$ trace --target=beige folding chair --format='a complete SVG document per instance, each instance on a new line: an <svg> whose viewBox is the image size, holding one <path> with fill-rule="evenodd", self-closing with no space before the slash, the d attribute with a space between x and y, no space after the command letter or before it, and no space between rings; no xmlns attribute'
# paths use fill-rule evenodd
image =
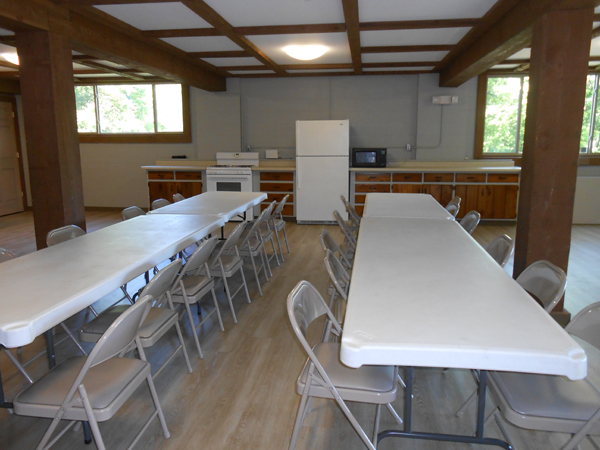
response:
<svg viewBox="0 0 600 450"><path fill-rule="evenodd" d="M330 297L329 308L331 311L335 311L334 315L339 323L342 325L345 313L345 305L347 301L350 284L350 276L336 256L330 250L326 250L326 255L324 259L325 266L333 287ZM323 342L327 342L331 331L331 322L328 322L325 328ZM341 297L344 302L337 301Z"/></svg>
<svg viewBox="0 0 600 450"><path fill-rule="evenodd" d="M547 312L551 312L562 297L565 291L567 283L567 277L565 273L562 269L548 261L544 260L540 260L527 267L516 279L517 283L542 303L542 305Z"/></svg>
<svg viewBox="0 0 600 450"><path fill-rule="evenodd" d="M459 222L462 227L470 234L475 230L480 220L480 214L476 211L471 211L465 215Z"/></svg>
<svg viewBox="0 0 600 450"><path fill-rule="evenodd" d="M272 214L272 219L273 229L278 243L280 255L283 262L284 260L279 234L279 231L283 231L284 238L288 253L290 253L290 248L288 239L286 231L286 223L282 215L283 210L286 203L289 197L289 194L283 197L283 198L274 210Z"/></svg>
<svg viewBox="0 0 600 450"><path fill-rule="evenodd" d="M208 260L218 241L218 237L215 236L201 243L199 247L195 250L181 270L174 283L171 292L171 296L173 303L179 303L184 304L200 358L204 358L203 357L198 337L198 329L216 312L221 331L224 331L222 320L214 289L214 279L210 276L210 272L208 266ZM214 307L210 313L204 315L201 320L200 300L209 292L211 293ZM197 303L199 321L198 325L194 325L194 319L189 305Z"/></svg>
<svg viewBox="0 0 600 450"><path fill-rule="evenodd" d="M360 226L361 218L358 214L353 206L347 201L343 195L341 195L341 199L343 203L348 214L349 219L351 219L347 223L353 233L358 233Z"/></svg>
<svg viewBox="0 0 600 450"><path fill-rule="evenodd" d="M13 401L15 414L20 415L53 419L37 448L38 450L47 449L59 440L62 435L76 423L85 421L89 422L96 445L99 450L106 449L97 423L106 421L115 415L124 402L130 397L146 379L155 409L128 449L133 447L154 418L158 416L165 438L170 436L152 379L150 365L147 361L137 333L150 308L151 296L145 296L116 319L101 337L88 357L71 358L57 366L18 395ZM138 350L140 359L124 358L124 353L134 342ZM50 439L61 420L72 421L50 441Z"/></svg>
<svg viewBox="0 0 600 450"><path fill-rule="evenodd" d="M264 273L266 282L267 280L268 282L270 269L268 256L265 249L264 242L261 238L260 234L261 234L260 228L266 217L269 208L263 210L256 220L247 224L240 238L242 243L238 246L239 254L243 257L249 257L252 264L253 269L259 292L261 296L263 295L259 277L259 273L262 269ZM260 256L261 261L261 265L257 268L255 256Z"/></svg>
<svg viewBox="0 0 600 450"><path fill-rule="evenodd" d="M460 209L461 198L457 196L454 196L446 206L445 209L451 214L455 217L456 217Z"/></svg>
<svg viewBox="0 0 600 450"><path fill-rule="evenodd" d="M155 210L171 204L168 200L164 199L160 198L162 199L157 199L152 202L151 206L151 210Z"/></svg>
<svg viewBox="0 0 600 450"><path fill-rule="evenodd" d="M338 211L334 209L333 214L334 218L338 224L344 236L344 245L346 246L345 255L347 259L353 259L354 254L356 250L357 242L355 234L348 227Z"/></svg>
<svg viewBox="0 0 600 450"><path fill-rule="evenodd" d="M234 321L237 324L237 319L232 301L233 297L243 288L245 291L248 303L252 303L251 302L243 269L243 260L240 255L237 245L240 237L246 226L246 223L242 222L235 228L223 244L216 247L209 259L209 270L211 275L222 279ZM242 280L242 285L231 295L227 279L231 277L239 270Z"/></svg>
<svg viewBox="0 0 600 450"><path fill-rule="evenodd" d="M267 267L272 278L272 274L270 266L270 260L275 258L278 266L280 265L279 257L276 248L274 238L274 233L271 229L272 216L272 212L275 207L276 201L273 201L263 212L264 216L259 228L260 234L260 239L262 240L265 247L265 254L268 262ZM266 242L270 240L273 251L273 255L269 257L266 251Z"/></svg>
<svg viewBox="0 0 600 450"><path fill-rule="evenodd" d="M173 199L174 203L179 202L183 200L185 200L185 198L182 194L178 193L174 193L176 194L173 194Z"/></svg>
<svg viewBox="0 0 600 450"><path fill-rule="evenodd" d="M502 372L491 372L489 377L490 385L490 394L498 406L488 417L486 422L495 419L506 440L516 448L500 416L513 425L528 429L572 434L571 438L561 449L566 450L574 449L582 439L591 435L600 435L600 393L588 379L572 381L565 377L533 374ZM587 353L595 352L600 349L600 302L588 306L575 316L564 330L586 342L582 344ZM586 349L587 344L591 345ZM596 444L592 442L596 449Z"/></svg>
<svg viewBox="0 0 600 450"><path fill-rule="evenodd" d="M154 300L154 305L150 310L139 331L140 343L144 348L151 347L174 326L179 340L179 345L155 373L153 379L159 374L181 349L189 374L192 370L178 320L179 316L174 310L170 291L182 265L181 259L177 259L159 271L149 283L141 290L140 297L148 295L152 296ZM102 335L116 319L116 318L132 306L126 305L119 305L105 311L97 317L82 327L79 334L82 341L89 342L98 342Z"/></svg>
<svg viewBox="0 0 600 450"><path fill-rule="evenodd" d="M514 252L515 244L514 240L505 234L497 237L489 243L487 247L485 248L488 253L501 267L505 266Z"/></svg>
<svg viewBox="0 0 600 450"><path fill-rule="evenodd" d="M326 253L328 249L337 257L344 266L345 269L349 271L352 269L352 262L345 255L345 253L326 229L323 229L320 235L320 241L323 249Z"/></svg>
<svg viewBox="0 0 600 450"><path fill-rule="evenodd" d="M131 219L146 214L142 209L136 206L130 206L132 207L125 208L122 212L122 219L123 221Z"/></svg>
<svg viewBox="0 0 600 450"><path fill-rule="evenodd" d="M11 260L15 258L16 258L16 254L4 248L0 248L0 263Z"/></svg>
<svg viewBox="0 0 600 450"><path fill-rule="evenodd" d="M384 404L398 423L403 423L391 404L395 400L397 392L397 368L390 366L364 366L358 369L350 369L339 361L340 344L336 343L322 342L313 347L307 341L306 332L310 324L325 314L338 334L343 330L316 289L308 281L300 281L290 293L287 300L287 310L293 329L308 357L297 382L297 392L302 396L289 448L291 450L295 448L304 419L314 397L334 399L365 445L368 449L375 450L381 405ZM372 442L347 406L346 401L376 404L376 416Z"/></svg>

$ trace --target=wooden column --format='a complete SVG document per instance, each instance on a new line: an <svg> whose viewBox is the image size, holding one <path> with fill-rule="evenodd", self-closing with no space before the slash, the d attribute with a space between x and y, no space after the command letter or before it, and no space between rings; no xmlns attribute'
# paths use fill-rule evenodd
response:
<svg viewBox="0 0 600 450"><path fill-rule="evenodd" d="M54 33L45 31L17 31L16 41L20 62L20 78L34 217L37 249L45 248L46 233L55 228L70 224L75 224L85 229L85 221L79 144L77 127L71 47L69 40Z"/></svg>
<svg viewBox="0 0 600 450"><path fill-rule="evenodd" d="M592 8L547 13L534 24L533 31L530 72L530 82L525 129L521 184L519 202L514 271L515 279L529 264L542 259L548 260L567 271L570 246L573 209L585 93L593 15ZM562 302L556 307L559 311L563 309Z"/></svg>

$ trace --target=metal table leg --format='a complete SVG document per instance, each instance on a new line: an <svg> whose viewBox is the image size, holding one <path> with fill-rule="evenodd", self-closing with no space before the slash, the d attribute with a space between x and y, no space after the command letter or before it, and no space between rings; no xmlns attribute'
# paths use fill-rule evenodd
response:
<svg viewBox="0 0 600 450"><path fill-rule="evenodd" d="M14 408L12 402L7 402L5 398L3 387L1 372L0 373L0 408L5 408L10 409ZM3 348L1 345L0 348L0 352L1 352Z"/></svg>
<svg viewBox="0 0 600 450"><path fill-rule="evenodd" d="M405 411L403 419L404 423L404 431L389 430L383 431L378 434L377 443L388 437L399 437L413 439L428 440L497 446L509 450L513 448L507 443L501 440L484 437L485 407L485 402L487 375L487 371L480 371L479 395L476 432L475 436L457 435L433 433L428 433L412 431L412 399L414 371L414 367L407 367L405 370Z"/></svg>
<svg viewBox="0 0 600 450"><path fill-rule="evenodd" d="M49 369L55 368L56 364L54 342L52 331L52 329L48 330L44 334L46 341L47 346L46 346L48 358Z"/></svg>

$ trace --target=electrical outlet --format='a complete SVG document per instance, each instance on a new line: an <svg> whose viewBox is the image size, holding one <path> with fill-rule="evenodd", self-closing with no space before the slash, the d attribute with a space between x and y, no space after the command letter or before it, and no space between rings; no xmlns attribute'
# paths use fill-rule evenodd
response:
<svg viewBox="0 0 600 450"><path fill-rule="evenodd" d="M438 104L442 105L451 104L457 104L458 102L458 96L434 96L432 100L433 104Z"/></svg>

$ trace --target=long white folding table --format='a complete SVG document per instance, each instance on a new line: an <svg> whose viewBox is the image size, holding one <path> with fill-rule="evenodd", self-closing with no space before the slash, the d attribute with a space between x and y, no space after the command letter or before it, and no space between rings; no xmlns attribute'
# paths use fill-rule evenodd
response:
<svg viewBox="0 0 600 450"><path fill-rule="evenodd" d="M196 215L221 215L227 222L236 215L244 213L250 208L259 204L268 197L266 194L261 192L233 192L213 191L194 196L150 212L149 214L156 215L173 214Z"/></svg>
<svg viewBox="0 0 600 450"><path fill-rule="evenodd" d="M455 222L450 220L406 219L383 217L362 217L341 345L341 361L352 368L364 365L393 365L406 367L405 426L404 431L387 431L380 433L379 440L391 436L494 445L509 449L505 442L484 437L483 429L487 370L563 375L575 380L586 377L587 357L582 348ZM464 368L480 370L480 396L476 435L472 437L418 432L412 430L411 416L413 369L419 367Z"/></svg>
<svg viewBox="0 0 600 450"><path fill-rule="evenodd" d="M144 215L110 226L69 241L0 264L0 344L11 349L31 343L34 339L114 290L163 261L222 227L225 221L224 216L210 215ZM0 377L0 403L4 402Z"/></svg>
<svg viewBox="0 0 600 450"><path fill-rule="evenodd" d="M379 217L402 218L424 218L433 219L454 220L454 217L429 194L413 194L391 193L369 193L366 197L364 212L362 217Z"/></svg>

